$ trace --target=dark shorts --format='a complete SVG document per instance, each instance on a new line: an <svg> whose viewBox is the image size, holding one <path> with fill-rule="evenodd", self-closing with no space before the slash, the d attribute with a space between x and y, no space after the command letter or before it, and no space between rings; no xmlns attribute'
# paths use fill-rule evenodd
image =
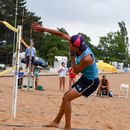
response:
<svg viewBox="0 0 130 130"><path fill-rule="evenodd" d="M27 61L27 64L29 64L29 62L30 56L28 56L26 57ZM34 64L34 57L31 57L31 64Z"/></svg>
<svg viewBox="0 0 130 130"><path fill-rule="evenodd" d="M99 78L93 79L95 80L90 80L85 77L82 75L79 80L72 85L71 88L75 88L78 93L83 95L84 96L88 97L90 95L98 88L99 82Z"/></svg>

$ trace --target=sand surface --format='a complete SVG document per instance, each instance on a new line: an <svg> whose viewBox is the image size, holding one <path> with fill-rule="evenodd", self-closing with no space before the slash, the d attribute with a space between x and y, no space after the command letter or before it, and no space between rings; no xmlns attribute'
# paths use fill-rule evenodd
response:
<svg viewBox="0 0 130 130"><path fill-rule="evenodd" d="M17 111L16 119L11 118L12 106L13 79L13 77L0 77L0 130L59 130L64 128L64 116L61 121L60 128L48 128L44 126L54 119L59 109L62 99L64 92L59 91L59 83L58 76L39 76L39 84L44 86L45 91L32 91L18 90ZM128 83L130 86L130 74L129 73L125 74L107 74L107 77L110 83L110 87L113 92L114 96L112 99L111 97L107 98L98 97L92 94L88 99L81 97L73 101L72 102L72 130L130 130L130 89L129 91L129 95L128 99L119 98L118 96L119 92L119 88L121 83ZM68 78L67 76L66 85L66 90L68 90Z"/></svg>

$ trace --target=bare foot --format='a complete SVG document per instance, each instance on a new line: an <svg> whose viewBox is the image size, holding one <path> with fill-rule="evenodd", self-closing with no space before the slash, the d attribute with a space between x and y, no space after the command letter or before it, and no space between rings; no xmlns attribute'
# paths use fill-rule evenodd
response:
<svg viewBox="0 0 130 130"><path fill-rule="evenodd" d="M49 127L53 127L58 128L59 126L59 124L54 122L51 122L47 125L44 126Z"/></svg>

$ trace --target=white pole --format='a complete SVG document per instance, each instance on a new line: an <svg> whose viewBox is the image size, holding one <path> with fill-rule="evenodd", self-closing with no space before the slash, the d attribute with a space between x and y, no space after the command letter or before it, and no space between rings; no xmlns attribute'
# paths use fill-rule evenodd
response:
<svg viewBox="0 0 130 130"><path fill-rule="evenodd" d="M18 80L19 66L19 61L20 63L19 57L20 49L21 41L22 27L21 25L18 25L17 29L18 29L17 35L16 50L16 60L15 64L14 79L13 94L12 110L12 117L15 118L16 118L16 113L17 99L18 84Z"/></svg>
<svg viewBox="0 0 130 130"><path fill-rule="evenodd" d="M29 63L29 67L28 80L28 91L30 88L31 83L30 83L32 76L31 78L32 66L32 50L33 44L33 40L31 38L30 43L30 50ZM33 87L33 86L32 85L32 87Z"/></svg>
<svg viewBox="0 0 130 130"><path fill-rule="evenodd" d="M30 31L30 50L29 63L29 67L28 80L28 87L27 87L29 91L30 87L31 76L32 68L32 49L33 45L32 32L32 28Z"/></svg>

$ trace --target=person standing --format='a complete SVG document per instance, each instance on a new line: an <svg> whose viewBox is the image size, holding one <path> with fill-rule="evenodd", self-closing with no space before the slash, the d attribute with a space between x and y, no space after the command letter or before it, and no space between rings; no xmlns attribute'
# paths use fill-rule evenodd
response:
<svg viewBox="0 0 130 130"><path fill-rule="evenodd" d="M75 82L71 87L64 95L62 99L62 101L60 109L57 115L54 120L47 125L49 127L59 127L59 124L64 114L65 116L65 123L64 130L71 130L71 101L72 101L77 98L82 96L87 97L91 95L97 88L99 84L98 71L97 67L96 66L96 62L94 54L88 46L83 39L81 35L77 34L72 36L69 35L64 33L57 30L46 28L37 23L33 23L32 25L32 29L37 32L47 32L52 34L63 39L68 41L68 45L70 50L71 62L71 66L73 69L74 73L78 74L79 73L81 72L82 74L78 81Z"/></svg>
<svg viewBox="0 0 130 130"><path fill-rule="evenodd" d="M26 63L26 69L27 69L29 65L30 55L31 57L31 65L33 65L35 60L36 51L35 47L27 47L25 51Z"/></svg>
<svg viewBox="0 0 130 130"><path fill-rule="evenodd" d="M35 86L35 90L37 90L38 86L39 77L40 67L38 65L34 65L34 73L33 71L34 76Z"/></svg>
<svg viewBox="0 0 130 130"><path fill-rule="evenodd" d="M18 79L18 88L21 89L23 84L23 82L24 72L22 67L19 68Z"/></svg>
<svg viewBox="0 0 130 130"><path fill-rule="evenodd" d="M61 65L58 70L59 76L59 88L60 92L61 90L65 91L65 86L66 78L66 74L68 70L67 69L64 62L62 62ZM62 86L63 86L63 87L62 88Z"/></svg>
<svg viewBox="0 0 130 130"><path fill-rule="evenodd" d="M70 67L68 73L69 71L69 87L70 89L72 84L73 85L75 83L76 79L76 75L73 71L72 67Z"/></svg>

